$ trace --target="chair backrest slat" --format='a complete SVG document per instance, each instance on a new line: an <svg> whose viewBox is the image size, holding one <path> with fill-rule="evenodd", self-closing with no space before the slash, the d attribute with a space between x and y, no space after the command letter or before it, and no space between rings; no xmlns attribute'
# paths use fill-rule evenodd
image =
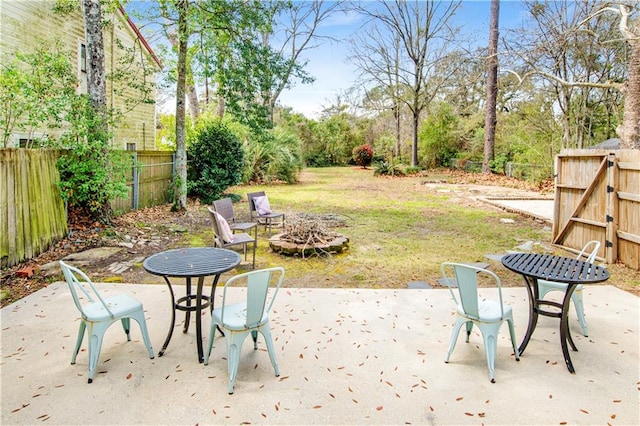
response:
<svg viewBox="0 0 640 426"><path fill-rule="evenodd" d="M577 260L582 260L589 263L594 263L596 257L600 247L601 243L595 239L591 241L587 242L580 252L577 256Z"/></svg>
<svg viewBox="0 0 640 426"><path fill-rule="evenodd" d="M465 313L470 317L477 319L479 318L478 276L478 275L483 274L491 278L495 281L497 288L502 318L504 316L503 303L500 279L496 274L488 270L465 264L450 262L444 262L441 266L441 270L444 278L456 305L460 304ZM457 293L460 300L459 302L453 287L453 283L457 284ZM455 276L455 280L449 276L452 269Z"/></svg>
<svg viewBox="0 0 640 426"><path fill-rule="evenodd" d="M271 273L267 270L261 270L247 277L247 307L246 324L247 328L256 327L264 314L267 298Z"/></svg>
<svg viewBox="0 0 640 426"><path fill-rule="evenodd" d="M62 261L59 262L77 309L81 312L83 316L87 316L82 303L78 294L78 290L84 295L89 303L95 303L97 299L112 318L114 315L88 276L81 270Z"/></svg>
<svg viewBox="0 0 640 426"><path fill-rule="evenodd" d="M213 202L213 207L215 211L219 214L226 220L229 222L235 221L235 216L232 202L230 198L226 197Z"/></svg>
<svg viewBox="0 0 640 426"><path fill-rule="evenodd" d="M478 295L477 274L475 270L458 266L454 266L455 275L462 306L466 314L479 319L478 302Z"/></svg>
<svg viewBox="0 0 640 426"><path fill-rule="evenodd" d="M223 247L224 243L220 229L220 226L217 219L216 212L209 207L207 207L210 216L212 227L214 233L215 247Z"/></svg>
<svg viewBox="0 0 640 426"><path fill-rule="evenodd" d="M223 303L221 315L221 320L224 324L225 308L227 304L227 289L235 285L239 285L246 284L247 288L246 295L246 324L247 328L251 328L256 327L263 317L264 313L268 313L271 309L277 295L278 291L284 280L285 269L281 267L274 267L245 273L231 277L225 284L223 295Z"/></svg>

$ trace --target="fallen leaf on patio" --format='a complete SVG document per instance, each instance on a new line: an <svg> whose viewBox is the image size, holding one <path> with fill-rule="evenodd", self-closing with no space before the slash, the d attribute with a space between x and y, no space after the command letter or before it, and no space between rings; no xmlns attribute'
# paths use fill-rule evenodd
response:
<svg viewBox="0 0 640 426"><path fill-rule="evenodd" d="M584 409L580 409L580 411L586 414L590 414L589 413L588 411Z"/></svg>
<svg viewBox="0 0 640 426"><path fill-rule="evenodd" d="M261 413L261 415L265 418L267 418L267 415L265 413Z"/></svg>
<svg viewBox="0 0 640 426"><path fill-rule="evenodd" d="M477 416L481 417L481 418L486 416L486 413L482 412L477 414L479 415Z"/></svg>
<svg viewBox="0 0 640 426"><path fill-rule="evenodd" d="M474 414L473 413L465 412L465 415L470 416L474 416Z"/></svg>
<svg viewBox="0 0 640 426"><path fill-rule="evenodd" d="M611 419L615 419L616 418L616 414L612 414L611 417Z"/></svg>
<svg viewBox="0 0 640 426"><path fill-rule="evenodd" d="M317 405L312 407L314 408L312 409L318 409L322 407L321 405Z"/></svg>
<svg viewBox="0 0 640 426"><path fill-rule="evenodd" d="M299 355L300 360L301 359L305 358L304 357L302 353Z"/></svg>
<svg viewBox="0 0 640 426"><path fill-rule="evenodd" d="M456 401L460 401L463 400L464 397L460 397L456 398Z"/></svg>
<svg viewBox="0 0 640 426"><path fill-rule="evenodd" d="M359 402L357 400L352 398L352 401L357 404Z"/></svg>
<svg viewBox="0 0 640 426"><path fill-rule="evenodd" d="M623 401L619 399L616 400L613 400L614 403L620 403Z"/></svg>
<svg viewBox="0 0 640 426"><path fill-rule="evenodd" d="M126 377L127 381L128 380L132 378L132 374L130 372Z"/></svg>
<svg viewBox="0 0 640 426"><path fill-rule="evenodd" d="M281 376L279 380L282 381L289 378L289 376L283 376L282 378Z"/></svg>
<svg viewBox="0 0 640 426"><path fill-rule="evenodd" d="M335 396L333 394L329 393L329 397L330 396L335 399Z"/></svg>
<svg viewBox="0 0 640 426"><path fill-rule="evenodd" d="M215 409L212 409L212 413L215 415L217 415L217 413Z"/></svg>

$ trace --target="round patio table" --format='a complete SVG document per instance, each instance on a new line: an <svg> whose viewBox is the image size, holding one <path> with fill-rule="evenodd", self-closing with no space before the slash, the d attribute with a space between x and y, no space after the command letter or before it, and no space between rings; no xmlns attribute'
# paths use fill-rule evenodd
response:
<svg viewBox="0 0 640 426"><path fill-rule="evenodd" d="M217 284L221 274L232 269L241 262L241 256L236 252L225 249L209 247L201 247L199 248L187 248L168 250L153 255L144 260L143 266L146 271L152 274L162 276L169 287L171 297L172 309L171 326L162 348L159 353L159 358L163 355L170 342L175 324L176 310L185 311L185 318L183 333L187 333L190 321L190 313L195 311L196 321L196 339L199 363L204 361L203 352L201 322L201 310L208 307L212 309ZM186 278L186 295L176 300L170 277ZM210 296L203 295L204 278L208 276L214 276ZM194 277L198 279L195 295L191 291L191 282ZM195 300L195 306L191 302Z"/></svg>
<svg viewBox="0 0 640 426"><path fill-rule="evenodd" d="M570 373L575 373L568 348L567 341L573 350L578 351L569 333L568 320L568 315L572 293L578 284L590 284L606 281L610 275L607 270L594 264L571 258L543 254L527 253L515 253L501 257L502 264L508 269L522 275L527 287L529 298L529 319L526 334L519 348L520 355L524 352L537 325L538 315L560 318L560 339L565 362ZM538 279L566 283L567 287L562 303L539 298ZM554 311L544 309L545 305L557 309Z"/></svg>

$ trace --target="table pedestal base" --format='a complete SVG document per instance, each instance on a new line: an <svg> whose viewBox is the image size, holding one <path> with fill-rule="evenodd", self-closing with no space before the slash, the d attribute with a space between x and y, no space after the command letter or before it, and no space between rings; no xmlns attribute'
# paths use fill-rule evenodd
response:
<svg viewBox="0 0 640 426"><path fill-rule="evenodd" d="M533 333L537 325L538 316L541 315L560 319L560 338L564 359L569 372L574 374L575 370L572 363L569 350L567 343L570 345L572 350L577 352L578 350L569 332L568 319L569 308L572 294L578 284L567 284L567 288L562 303L539 299L538 283L536 278L528 277L523 275L529 295L529 320L525 336L519 348L519 353L522 354L526 348ZM546 305L559 309L559 311L552 312L541 308Z"/></svg>

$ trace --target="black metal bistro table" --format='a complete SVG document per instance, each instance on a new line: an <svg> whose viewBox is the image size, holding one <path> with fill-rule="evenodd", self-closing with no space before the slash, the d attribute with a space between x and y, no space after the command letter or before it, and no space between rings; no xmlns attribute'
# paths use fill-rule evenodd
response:
<svg viewBox="0 0 640 426"><path fill-rule="evenodd" d="M158 355L162 357L170 342L175 324L176 310L186 311L183 333L187 333L190 321L190 313L195 311L196 319L196 338L199 363L204 361L203 352L201 322L201 313L204 308L213 307L213 303L216 287L221 274L232 269L242 261L239 254L231 250L209 247L186 248L164 251L153 255L144 260L143 265L144 269L152 274L162 276L169 287L173 309L170 329L162 348ZM181 277L186 279L186 295L176 299L169 277ZM208 276L214 276L210 296L203 295L204 278ZM192 295L191 288L191 282L193 278L198 278L196 292ZM194 306L191 302L196 301Z"/></svg>
<svg viewBox="0 0 640 426"><path fill-rule="evenodd" d="M588 284L606 281L610 275L607 270L599 266L576 259L550 255L529 253L517 253L504 256L501 261L506 268L523 275L529 295L529 320L526 334L519 348L519 354L523 353L537 325L538 315L560 318L560 339L565 362L569 372L575 373L568 349L567 341L573 350L578 351L569 333L568 320L568 315L572 293L578 284ZM567 287L562 303L541 299L539 295L538 279L566 283ZM555 311L545 310L545 305L556 309Z"/></svg>

